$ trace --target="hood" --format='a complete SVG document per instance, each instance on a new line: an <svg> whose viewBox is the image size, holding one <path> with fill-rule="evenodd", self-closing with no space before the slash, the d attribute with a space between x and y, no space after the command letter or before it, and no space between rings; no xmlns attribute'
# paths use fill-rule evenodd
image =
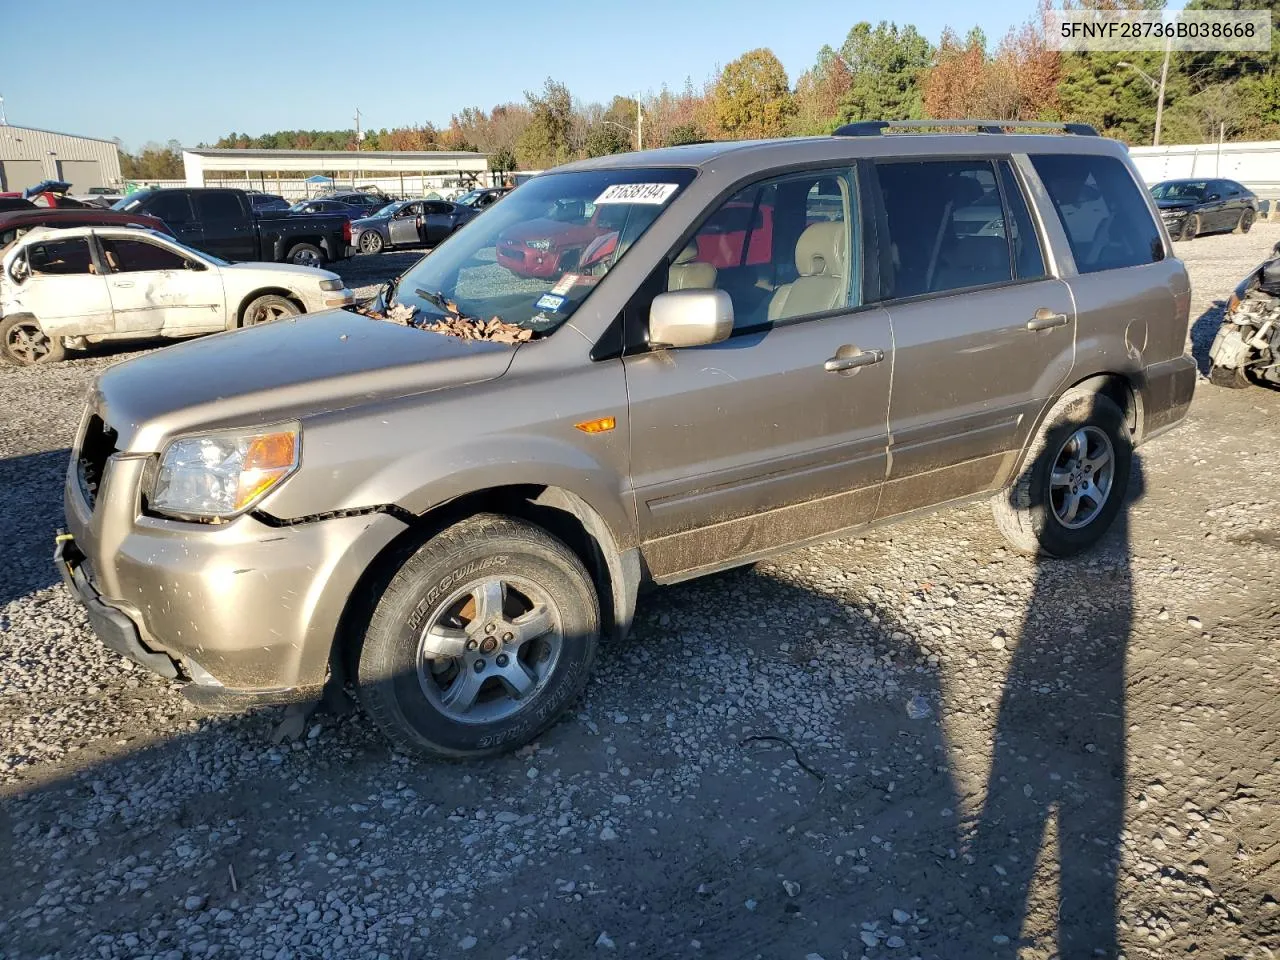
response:
<svg viewBox="0 0 1280 960"><path fill-rule="evenodd" d="M1171 199L1156 199L1155 202L1157 207L1162 210L1170 210L1187 209L1197 205L1202 201L1186 198L1175 198Z"/></svg>
<svg viewBox="0 0 1280 960"><path fill-rule="evenodd" d="M287 276L301 282L334 279L341 279L338 274L317 268L290 264L255 262L240 262L220 265L219 270L237 273L259 273L278 277Z"/></svg>
<svg viewBox="0 0 1280 960"><path fill-rule="evenodd" d="M380 215L376 216L369 216L361 217L351 220L352 229L364 229L384 223L391 218L386 215Z"/></svg>
<svg viewBox="0 0 1280 960"><path fill-rule="evenodd" d="M100 416L118 432L119 449L131 452L157 452L170 437L185 432L299 419L352 406L501 377L508 368L517 348L499 343L464 340L335 309L174 345L109 368L95 383L93 401Z"/></svg>

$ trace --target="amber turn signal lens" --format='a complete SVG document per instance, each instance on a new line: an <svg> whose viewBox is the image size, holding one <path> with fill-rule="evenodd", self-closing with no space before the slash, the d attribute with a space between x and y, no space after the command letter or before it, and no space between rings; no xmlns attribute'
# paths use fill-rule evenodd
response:
<svg viewBox="0 0 1280 960"><path fill-rule="evenodd" d="M236 509L242 508L290 472L296 464L297 450L297 435L291 431L257 436L251 439L245 453L237 491Z"/></svg>
<svg viewBox="0 0 1280 960"><path fill-rule="evenodd" d="M614 430L616 426L616 421L614 417L604 417L575 424L575 427L582 432L590 434L596 434Z"/></svg>

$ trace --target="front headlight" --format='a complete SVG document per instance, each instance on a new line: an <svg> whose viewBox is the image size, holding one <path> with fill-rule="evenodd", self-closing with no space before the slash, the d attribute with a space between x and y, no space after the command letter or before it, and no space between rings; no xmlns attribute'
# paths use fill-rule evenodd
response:
<svg viewBox="0 0 1280 960"><path fill-rule="evenodd" d="M295 471L300 463L300 426L293 422L272 431L231 432L181 438L169 444L162 454L148 503L157 512L183 518L208 519L227 519L242 513Z"/></svg>
<svg viewBox="0 0 1280 960"><path fill-rule="evenodd" d="M338 291L343 289L344 281L339 278L321 280L319 286L322 291Z"/></svg>

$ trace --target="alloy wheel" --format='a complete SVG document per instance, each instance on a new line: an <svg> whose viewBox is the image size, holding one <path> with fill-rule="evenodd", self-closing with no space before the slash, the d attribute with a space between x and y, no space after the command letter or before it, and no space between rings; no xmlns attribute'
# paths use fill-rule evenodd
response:
<svg viewBox="0 0 1280 960"><path fill-rule="evenodd" d="M51 341L36 322L16 324L8 330L4 346L7 353L22 365L37 364L50 353Z"/></svg>
<svg viewBox="0 0 1280 960"><path fill-rule="evenodd" d="M1062 446L1054 460L1050 476L1050 500L1057 522L1069 529L1081 529L1093 521L1102 511L1112 491L1115 463L1115 455L1112 443L1106 432L1095 426L1089 425L1077 429Z"/></svg>
<svg viewBox="0 0 1280 960"><path fill-rule="evenodd" d="M479 580L463 586L438 605L419 636L417 659L419 684L430 702L450 719L463 723L493 723L507 718L525 708L552 677L563 646L560 615L550 597L537 584L522 578L508 577Z"/></svg>

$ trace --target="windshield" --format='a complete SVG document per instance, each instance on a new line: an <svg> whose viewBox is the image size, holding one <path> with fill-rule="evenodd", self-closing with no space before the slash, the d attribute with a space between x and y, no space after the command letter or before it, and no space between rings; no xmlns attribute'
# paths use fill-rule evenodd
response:
<svg viewBox="0 0 1280 960"><path fill-rule="evenodd" d="M383 216L391 216L408 204L411 201L395 201L384 205L372 210L368 215L370 217Z"/></svg>
<svg viewBox="0 0 1280 960"><path fill-rule="evenodd" d="M545 175L533 180L460 230L408 271L396 284L394 301L416 307L425 321L432 321L455 311L464 317L501 320L545 336L570 318L598 282L694 177L692 169L614 169Z"/></svg>
<svg viewBox="0 0 1280 960"><path fill-rule="evenodd" d="M1183 181L1181 182L1168 182L1157 185L1152 191L1153 196L1159 200L1202 200L1207 190L1207 181Z"/></svg>
<svg viewBox="0 0 1280 960"><path fill-rule="evenodd" d="M482 191L478 190L473 190L460 196L453 201L455 203L470 206L480 197Z"/></svg>
<svg viewBox="0 0 1280 960"><path fill-rule="evenodd" d="M128 211L136 209L150 195L152 191L138 191L117 201L111 205L111 209L121 211Z"/></svg>

